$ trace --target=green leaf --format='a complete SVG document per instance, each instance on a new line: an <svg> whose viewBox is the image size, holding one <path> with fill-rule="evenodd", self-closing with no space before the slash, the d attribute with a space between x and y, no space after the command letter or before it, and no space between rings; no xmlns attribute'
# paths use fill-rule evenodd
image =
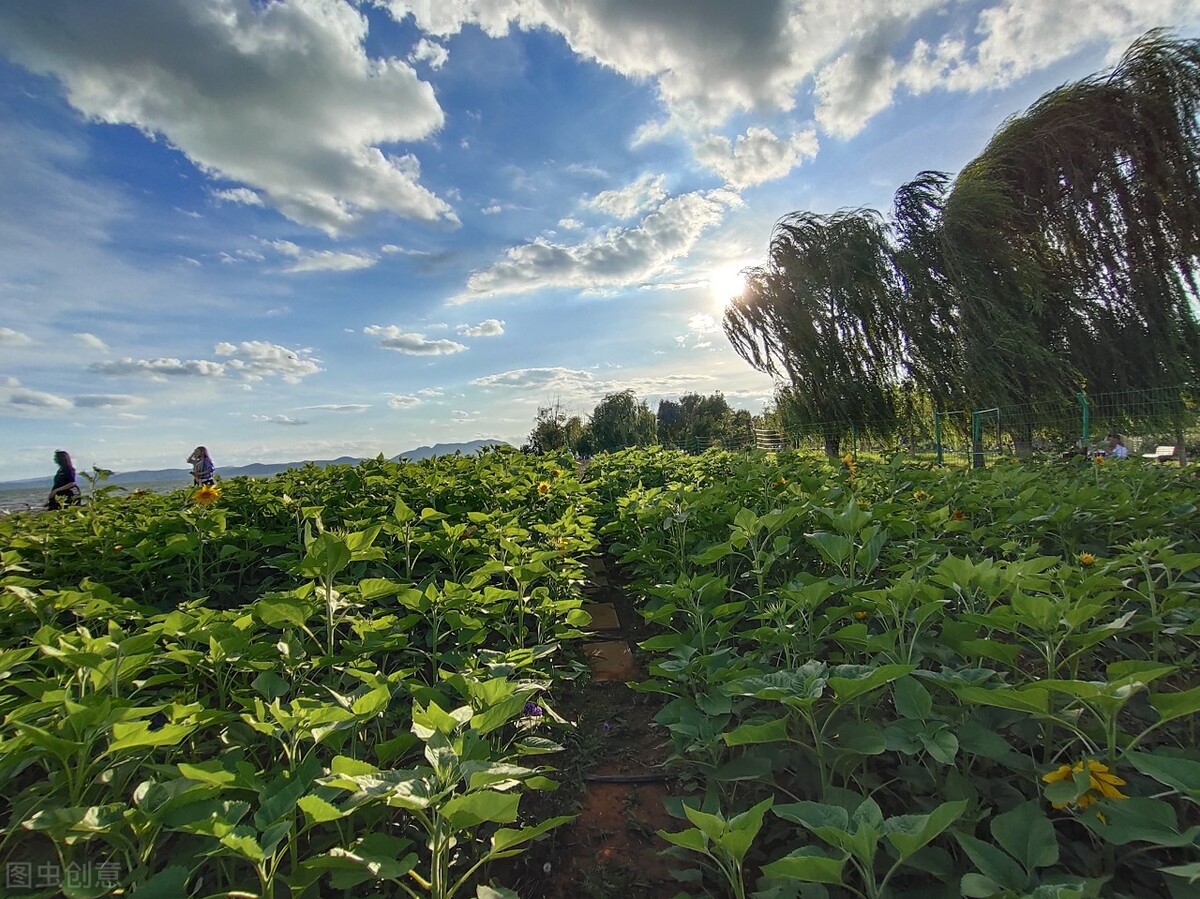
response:
<svg viewBox="0 0 1200 899"><path fill-rule="evenodd" d="M574 816L559 816L544 820L533 826L519 829L499 828L492 837L489 855L497 857L497 853L504 852L527 843L550 830L574 820Z"/></svg>
<svg viewBox="0 0 1200 899"><path fill-rule="evenodd" d="M251 606L251 612L260 621L270 627L291 628L299 628L305 625L314 612L310 602L289 596L282 595L261 598Z"/></svg>
<svg viewBox="0 0 1200 899"><path fill-rule="evenodd" d="M1161 716L1162 721L1168 721L1197 713L1200 709L1200 686L1192 689L1176 693L1162 693L1150 697L1150 703Z"/></svg>
<svg viewBox="0 0 1200 899"><path fill-rule="evenodd" d="M290 684L272 669L261 673L251 682L251 686L269 701L286 696L290 690Z"/></svg>
<svg viewBox="0 0 1200 899"><path fill-rule="evenodd" d="M837 665L831 671L828 682L839 702L846 703L899 678L915 670L916 666L909 664L891 664L877 667L850 665Z"/></svg>
<svg viewBox="0 0 1200 899"><path fill-rule="evenodd" d="M737 746L785 741L788 735L788 719L780 718L763 723L746 723L740 725L732 731L721 734L722 738L727 746Z"/></svg>
<svg viewBox="0 0 1200 899"><path fill-rule="evenodd" d="M949 765L953 764L959 747L958 738L948 729L943 727L932 733L920 733L918 738L925 749L935 760L943 764Z"/></svg>
<svg viewBox="0 0 1200 899"><path fill-rule="evenodd" d="M309 794L298 800L297 805L305 814L311 823L317 824L326 823L337 820L345 816L349 812L342 811L317 795Z"/></svg>
<svg viewBox="0 0 1200 899"><path fill-rule="evenodd" d="M735 816L728 821L728 828L718 842L724 850L741 865L754 839L762 827L764 816L775 800L771 797L758 803L748 810Z"/></svg>
<svg viewBox="0 0 1200 899"><path fill-rule="evenodd" d="M893 687L893 693L896 710L901 717L922 720L926 720L931 713L933 704L931 695L921 683L911 676L907 676L898 680Z"/></svg>
<svg viewBox="0 0 1200 899"><path fill-rule="evenodd" d="M1200 762L1190 759L1140 752L1130 752L1123 757L1140 772L1193 798L1200 798Z"/></svg>
<svg viewBox="0 0 1200 899"><path fill-rule="evenodd" d="M1060 857L1056 831L1037 800L1030 800L1001 815L996 816L991 823L991 830L998 843L1031 874L1035 869L1055 865Z"/></svg>
<svg viewBox="0 0 1200 899"><path fill-rule="evenodd" d="M672 844L690 850L708 854L708 839L704 832L695 827L682 831L678 832L656 831L659 837Z"/></svg>
<svg viewBox="0 0 1200 899"><path fill-rule="evenodd" d="M764 875L807 882L839 885L843 883L842 872L846 861L845 857L838 859L815 854L813 847L804 847L782 858L764 865L762 869Z"/></svg>
<svg viewBox="0 0 1200 899"><path fill-rule="evenodd" d="M520 795L516 793L504 793L487 790L455 796L442 806L442 813L456 829L465 829L473 827L484 822L512 823L516 820Z"/></svg>
<svg viewBox="0 0 1200 899"><path fill-rule="evenodd" d="M987 879L1005 889L1015 892L1023 892L1027 879L1026 873L1017 862L995 846L964 833L957 832L953 835L972 862ZM984 893L976 892L972 896L990 896L999 890Z"/></svg>
<svg viewBox="0 0 1200 899"><path fill-rule="evenodd" d="M134 890L132 894L135 899L179 899L188 895L187 882L190 873L188 868L182 865L172 865L155 874L138 885Z"/></svg>
<svg viewBox="0 0 1200 899"><path fill-rule="evenodd" d="M151 722L147 720L139 721L114 723L112 730L113 739L105 754L111 754L132 749L168 746L176 745L195 730L196 724L168 723L156 730L151 730Z"/></svg>
<svg viewBox="0 0 1200 899"><path fill-rule="evenodd" d="M907 815L890 818L884 823L884 837L901 853L901 859L907 858L934 839L963 814L967 805L965 799L942 804L927 815Z"/></svg>

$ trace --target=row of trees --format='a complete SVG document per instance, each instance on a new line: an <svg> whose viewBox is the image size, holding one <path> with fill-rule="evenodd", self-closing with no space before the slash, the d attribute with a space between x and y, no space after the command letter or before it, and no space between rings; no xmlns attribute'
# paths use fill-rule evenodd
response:
<svg viewBox="0 0 1200 899"><path fill-rule="evenodd" d="M926 171L898 190L889 220L875 210L842 211L828 216L798 211L781 219L772 235L767 263L746 271L745 289L727 307L723 327L737 352L754 367L777 377L779 413L794 425L837 422L865 433L887 431L897 420L901 384L941 409L1071 404L1077 392L1108 393L1197 383L1200 370L1196 266L1200 235L1200 42L1152 32L1135 43L1112 72L1059 87L1004 124L981 153L954 177ZM1164 411L1178 426L1182 398ZM838 453L837 429L826 438L826 451ZM1021 449L1030 434L1011 435Z"/></svg>
<svg viewBox="0 0 1200 899"><path fill-rule="evenodd" d="M715 442L732 446L741 446L753 440L754 419L748 411L732 409L720 391L708 396L693 393L684 395L677 401L661 399L656 414L630 390L606 395L595 407L586 421L579 415L567 415L558 405L539 408L527 445L531 451L541 453L565 449L585 455L659 443L689 449L703 449Z"/></svg>

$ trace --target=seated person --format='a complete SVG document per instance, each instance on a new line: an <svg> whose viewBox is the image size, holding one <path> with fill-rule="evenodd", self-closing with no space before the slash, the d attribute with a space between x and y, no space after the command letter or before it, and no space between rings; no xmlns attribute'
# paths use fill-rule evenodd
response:
<svg viewBox="0 0 1200 899"><path fill-rule="evenodd" d="M1116 432L1110 432L1107 436L1107 444L1105 452L1106 456L1111 458L1122 459L1128 458L1128 450L1125 444L1124 437L1120 434Z"/></svg>

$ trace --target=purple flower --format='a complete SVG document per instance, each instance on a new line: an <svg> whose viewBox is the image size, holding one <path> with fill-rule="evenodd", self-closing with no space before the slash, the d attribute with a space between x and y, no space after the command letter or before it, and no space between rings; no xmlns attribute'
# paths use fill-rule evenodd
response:
<svg viewBox="0 0 1200 899"><path fill-rule="evenodd" d="M543 715L543 711L537 703L527 702L524 707L525 715L531 717L539 717Z"/></svg>
<svg viewBox="0 0 1200 899"><path fill-rule="evenodd" d="M602 725L602 729L606 734L610 732L612 728L610 723L604 722Z"/></svg>

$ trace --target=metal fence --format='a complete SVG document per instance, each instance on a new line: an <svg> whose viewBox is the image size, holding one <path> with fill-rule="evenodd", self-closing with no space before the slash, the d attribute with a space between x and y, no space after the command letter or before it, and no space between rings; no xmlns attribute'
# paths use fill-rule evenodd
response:
<svg viewBox="0 0 1200 899"><path fill-rule="evenodd" d="M812 422L799 427L754 429L752 437L739 441L742 446L766 450L803 449L818 451L836 447L839 453L906 452L926 456L940 464L964 464L980 466L997 457L1028 454L1059 455L1101 450L1109 433L1121 434L1131 455L1152 455L1163 446L1171 447L1181 463L1200 451L1200 417L1197 410L1200 396L1194 388L1183 386L1063 397L1053 402L980 409L940 410L887 422ZM719 445L735 449L728 440Z"/></svg>

